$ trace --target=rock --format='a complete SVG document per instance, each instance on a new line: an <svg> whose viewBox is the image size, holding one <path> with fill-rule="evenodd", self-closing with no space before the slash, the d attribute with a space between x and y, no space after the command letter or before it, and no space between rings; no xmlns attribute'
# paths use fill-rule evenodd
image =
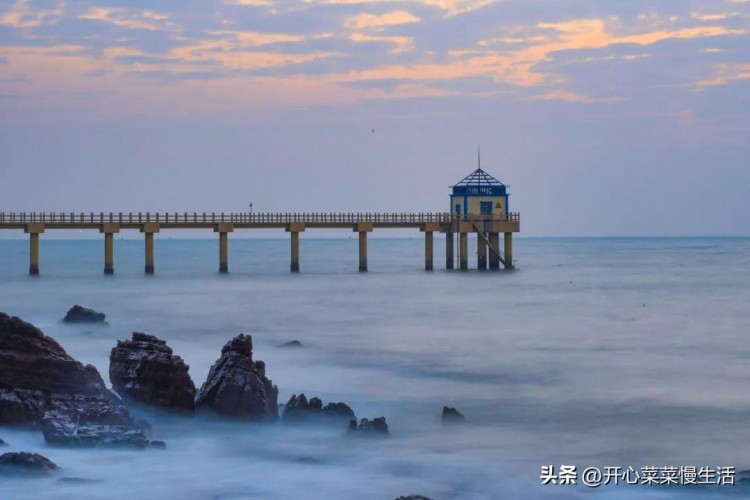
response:
<svg viewBox="0 0 750 500"><path fill-rule="evenodd" d="M133 424L109 423L121 420L113 415L100 414L98 409L89 407L77 415L66 412L48 411L45 415L42 429L45 440L49 445L81 448L94 447L144 449L148 446L149 441L143 429L137 427Z"/></svg>
<svg viewBox="0 0 750 500"><path fill-rule="evenodd" d="M443 425L451 425L465 422L465 416L459 412L456 408L444 406L442 411L441 420Z"/></svg>
<svg viewBox="0 0 750 500"><path fill-rule="evenodd" d="M17 473L46 474L51 473L58 470L58 466L53 462L47 458L39 454L21 451L23 452L11 452L0 455L0 474Z"/></svg>
<svg viewBox="0 0 750 500"><path fill-rule="evenodd" d="M406 496L401 496L396 499L397 500L433 500L430 498L425 496L419 495L410 495Z"/></svg>
<svg viewBox="0 0 750 500"><path fill-rule="evenodd" d="M152 448L160 449L165 450L166 448L166 444L164 441L158 440L154 440L149 443Z"/></svg>
<svg viewBox="0 0 750 500"><path fill-rule="evenodd" d="M74 477L64 477L57 479L57 483L76 484L89 484L102 482L102 480L97 479L93 479Z"/></svg>
<svg viewBox="0 0 750 500"><path fill-rule="evenodd" d="M318 464L321 462L320 461L312 457L301 457L297 459L298 464L299 463L310 464Z"/></svg>
<svg viewBox="0 0 750 500"><path fill-rule="evenodd" d="M105 323L105 314L89 309L83 307L79 305L74 305L67 313L62 322L71 323Z"/></svg>
<svg viewBox="0 0 750 500"><path fill-rule="evenodd" d="M133 332L131 340L118 341L117 346L112 349L110 357L109 377L115 391L124 399L168 410L194 412L196 388L188 372L190 367L167 346L166 342L154 336L143 333Z"/></svg>
<svg viewBox="0 0 750 500"><path fill-rule="evenodd" d="M8 446L6 442L2 439L0 437L0 447L7 446Z"/></svg>
<svg viewBox="0 0 750 500"><path fill-rule="evenodd" d="M346 423L353 419L356 420L356 416L351 408L343 402L329 403L324 407L321 400L315 396L308 401L304 393L298 395L293 395L284 407L282 418L283 423L319 422Z"/></svg>
<svg viewBox="0 0 750 500"><path fill-rule="evenodd" d="M296 340L292 340L281 344L277 347L302 347L303 345L300 341Z"/></svg>
<svg viewBox="0 0 750 500"><path fill-rule="evenodd" d="M32 325L18 318L0 312L0 424L33 427L42 427L45 438L49 444L80 446L95 446L125 439L130 440L134 430L142 433L144 426L136 421L115 395L107 389L98 371L91 365L84 365L69 356L59 344ZM125 438L117 437L124 434Z"/></svg>
<svg viewBox="0 0 750 500"><path fill-rule="evenodd" d="M228 342L222 349L221 356L210 369L206 382L202 385L196 400L196 406L209 408L221 415L256 420L274 420L278 418L278 407L277 403L278 389L265 375L265 362L252 360L252 339L250 335L241 334Z"/></svg>
<svg viewBox="0 0 750 500"><path fill-rule="evenodd" d="M389 435L388 426L385 417L378 417L371 421L366 418L362 418L358 426L357 421L353 419L350 421L347 433L348 435L352 435L366 437L386 437Z"/></svg>

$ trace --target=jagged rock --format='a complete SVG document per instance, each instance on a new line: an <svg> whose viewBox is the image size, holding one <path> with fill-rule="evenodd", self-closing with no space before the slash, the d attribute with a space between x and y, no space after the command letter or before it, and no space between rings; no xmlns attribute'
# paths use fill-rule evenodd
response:
<svg viewBox="0 0 750 500"><path fill-rule="evenodd" d="M196 406L209 408L221 415L259 420L274 420L278 418L278 407L277 403L278 389L265 375L265 362L252 360L252 336L241 334L231 340L222 348L221 356L210 369L206 382L202 385L196 400Z"/></svg>
<svg viewBox="0 0 750 500"><path fill-rule="evenodd" d="M105 323L105 314L89 309L83 307L79 305L74 305L67 313L63 320L65 323Z"/></svg>
<svg viewBox="0 0 750 500"><path fill-rule="evenodd" d="M441 420L443 425L451 425L465 422L465 416L459 412L456 408L444 406L442 411Z"/></svg>
<svg viewBox="0 0 750 500"><path fill-rule="evenodd" d="M279 347L302 347L303 345L300 341L296 340L293 340L280 344Z"/></svg>
<svg viewBox="0 0 750 500"><path fill-rule="evenodd" d="M1 437L0 440L0 447L7 446L7 444Z"/></svg>
<svg viewBox="0 0 750 500"><path fill-rule="evenodd" d="M47 458L39 454L21 451L23 452L11 452L0 455L0 474L17 473L47 474L58 470L58 466L53 462Z"/></svg>
<svg viewBox="0 0 750 500"><path fill-rule="evenodd" d="M118 436L133 431L142 431L144 425L137 422L112 392L108 390L96 368L91 365L85 366L68 355L58 343L35 327L19 318L0 313L0 424L36 427L42 427L48 443L53 444L81 446L94 446L120 440Z"/></svg>
<svg viewBox="0 0 750 500"><path fill-rule="evenodd" d="M164 441L158 440L154 440L149 443L152 448L163 449L161 450L166 449L166 444Z"/></svg>
<svg viewBox="0 0 750 500"><path fill-rule="evenodd" d="M353 419L356 420L356 416L351 408L343 402L329 403L324 407L321 400L315 396L308 401L304 393L298 395L293 395L284 407L282 418L283 423L318 422L346 423Z"/></svg>
<svg viewBox="0 0 750 500"><path fill-rule="evenodd" d="M167 346L166 342L154 336L138 332L132 332L132 340L118 340L117 346L112 349L110 357L109 377L115 391L125 399L157 407L161 409L193 412L195 408L195 386L188 372L190 367Z"/></svg>
<svg viewBox="0 0 750 500"><path fill-rule="evenodd" d="M389 434L388 426L385 417L379 417L372 420L363 417L358 426L356 420L351 420L347 432L348 435L368 437L387 437Z"/></svg>

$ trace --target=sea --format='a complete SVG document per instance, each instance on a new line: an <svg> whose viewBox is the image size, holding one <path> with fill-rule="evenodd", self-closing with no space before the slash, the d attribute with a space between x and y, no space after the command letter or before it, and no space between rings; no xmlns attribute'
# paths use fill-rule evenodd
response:
<svg viewBox="0 0 750 500"><path fill-rule="evenodd" d="M155 276L144 275L144 242L136 239L115 239L115 276L104 276L102 240L52 240L42 235L39 277L28 277L28 240L0 240L0 310L35 324L81 362L94 364L108 383L109 352L115 344L137 330L161 337L190 365L190 374L199 388L226 341L240 333L252 334L255 359L265 360L267 374L278 387L280 404L299 393L349 404L360 418L386 417L391 436L386 439L354 439L337 427L294 427L227 420L204 414L188 418L139 409L135 412L153 423L154 439L166 440L167 450L60 449L46 446L40 432L0 427L0 437L10 444L0 452L25 450L43 454L63 468L55 476L38 478L0 477L0 499L174 499L197 500L272 499L391 499L416 493L434 499L613 499L750 498L750 488L740 480L750 465L750 238L516 238L514 271L446 270L444 240L435 238L435 271L425 272L423 238L369 239L369 273L358 273L357 238L327 239L301 238L301 273L289 273L289 239L230 239L229 274L219 274L217 239L169 239L160 234L156 240ZM644 476L634 484L625 483L625 472L651 467L719 470L725 485L649 484ZM106 313L108 326L62 324L60 320L74 303ZM442 426L442 406L455 407L467 417L464 425ZM610 484L583 484L583 471L592 468L610 472ZM291 339L303 343L301 348L278 347ZM474 243L470 248L470 267L476 268ZM84 481L60 482L62 476Z"/></svg>

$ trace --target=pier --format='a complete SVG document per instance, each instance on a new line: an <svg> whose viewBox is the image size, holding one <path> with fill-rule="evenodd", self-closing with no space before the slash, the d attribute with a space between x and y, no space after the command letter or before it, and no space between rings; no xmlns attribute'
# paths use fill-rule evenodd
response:
<svg viewBox="0 0 750 500"><path fill-rule="evenodd" d="M277 228L290 233L290 272L300 272L299 234L309 229L345 229L358 233L359 271L368 271L368 234L377 229L416 229L424 233L425 271L434 270L433 253L434 233L444 233L446 237L446 269L454 269L454 263L462 271L469 269L468 238L472 235L477 238L477 268L481 270L513 269L513 234L520 231L520 213L472 213L465 210L464 213L223 213L34 213L0 212L0 230L22 230L29 235L29 275L40 274L40 235L52 230L72 229L97 231L104 236L104 273L110 275L115 273L114 235L126 230L138 231L144 235L144 271L148 274L155 274L154 234L163 230L200 229L212 230L219 236L219 273L229 273L229 234L242 230ZM454 253L455 235L458 235L458 250ZM500 248L500 233L503 233L503 248Z"/></svg>

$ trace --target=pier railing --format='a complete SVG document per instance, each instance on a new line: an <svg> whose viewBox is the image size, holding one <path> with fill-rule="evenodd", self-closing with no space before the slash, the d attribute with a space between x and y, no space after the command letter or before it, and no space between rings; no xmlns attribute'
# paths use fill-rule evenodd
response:
<svg viewBox="0 0 750 500"><path fill-rule="evenodd" d="M520 213L510 213L507 217L477 214L458 215L445 212L421 213L377 213L373 212L357 213L228 213L176 213L152 213L144 212L131 213L35 212L0 212L0 224L19 224L33 223L56 224L98 224L109 223L132 224L156 222L160 223L193 224L227 223L244 224L274 224L307 223L355 224L367 222L390 224L447 223L458 221L477 221L494 220L514 222L520 222Z"/></svg>

